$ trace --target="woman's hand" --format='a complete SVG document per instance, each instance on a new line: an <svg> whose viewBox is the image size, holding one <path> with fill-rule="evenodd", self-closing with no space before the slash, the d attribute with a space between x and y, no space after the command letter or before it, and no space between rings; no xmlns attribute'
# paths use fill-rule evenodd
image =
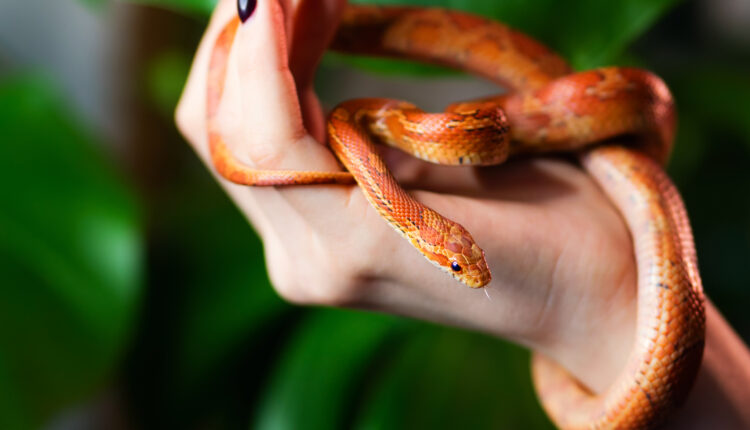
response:
<svg viewBox="0 0 750 430"><path fill-rule="evenodd" d="M395 177L420 201L467 228L485 252L494 279L483 291L469 289L434 267L379 217L356 186L312 186L255 188L240 186L218 179L258 231L264 243L269 274L277 291L291 302L374 309L482 331L505 337L548 355L570 369L578 378L595 390L604 390L624 365L632 345L635 326L636 272L630 236L618 213L588 176L567 161L545 158L510 162L500 167L478 169L434 166L391 151L386 155ZM224 138L236 158L259 169L340 170L338 163L323 143L324 116L311 86L314 70L335 29L345 1L337 0L278 1L259 0L255 13L238 31L228 69L224 96L217 118ZM178 127L213 172L206 138L205 97L209 55L220 29L236 15L236 0L222 0L204 37L177 112Z"/></svg>

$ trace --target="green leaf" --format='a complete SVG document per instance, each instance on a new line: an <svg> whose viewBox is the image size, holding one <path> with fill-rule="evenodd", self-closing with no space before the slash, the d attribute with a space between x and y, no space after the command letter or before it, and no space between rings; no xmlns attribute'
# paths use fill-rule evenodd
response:
<svg viewBox="0 0 750 430"><path fill-rule="evenodd" d="M735 190L741 193L750 188L750 177L747 166L750 155L750 83L747 66L715 60L713 56L709 59L690 57L690 63L662 74L672 89L680 115L677 138L669 171L683 195L693 228L704 285L710 285L712 298L742 335L747 335L746 308L743 304L750 300L747 286L750 282L750 275L745 267L750 256L750 199L732 197Z"/></svg>
<svg viewBox="0 0 750 430"><path fill-rule="evenodd" d="M121 0L132 3L146 5L157 6L188 14L208 17L213 10L218 0Z"/></svg>
<svg viewBox="0 0 750 430"><path fill-rule="evenodd" d="M301 324L302 328L288 346L266 392L261 395L262 402L253 428L261 430L280 430L302 428L406 429L411 428L512 428L549 429L553 428L536 402L530 382L528 352L495 338L378 315L345 311L326 310L317 312Z"/></svg>
<svg viewBox="0 0 750 430"><path fill-rule="evenodd" d="M669 166L669 172L678 184L685 183L693 177L705 175L706 170L705 161L709 156L732 142L722 142L727 134L731 135L741 144L745 145L745 153L730 158L744 157L750 150L750 84L745 72L723 65L715 65L709 68L684 68L665 72L663 76L673 92L678 110L678 126L675 146Z"/></svg>
<svg viewBox="0 0 750 430"><path fill-rule="evenodd" d="M289 346L271 381L270 387L262 396L262 402L254 428L262 430L280 430L305 428L316 429L343 428L346 417L356 405L356 393L361 390L362 378L371 362L385 351L399 334L403 334L404 321L390 316L335 310L326 310L317 312L307 319Z"/></svg>
<svg viewBox="0 0 750 430"><path fill-rule="evenodd" d="M669 174L672 179L678 184L683 182L695 174L701 167L707 150L706 143L710 140L706 134L706 124L701 121L701 119L688 109L681 108L679 114L679 124L677 131L674 148L668 164Z"/></svg>
<svg viewBox="0 0 750 430"><path fill-rule="evenodd" d="M438 429L469 428L503 428L554 429L537 403L530 382L529 353L521 348L491 337L445 328L429 327L410 337L403 349L394 353L388 365L384 365L382 371L370 378L373 382L372 392L361 402L363 407L356 419L358 430L427 428Z"/></svg>
<svg viewBox="0 0 750 430"><path fill-rule="evenodd" d="M669 82L675 95L678 107L688 107L702 122L710 122L715 125L738 134L750 145L750 81L745 70L731 69L726 66L720 67L693 69L669 77Z"/></svg>
<svg viewBox="0 0 750 430"><path fill-rule="evenodd" d="M81 3L92 9L97 10L99 9L109 2L109 0L77 0Z"/></svg>
<svg viewBox="0 0 750 430"><path fill-rule="evenodd" d="M174 50L162 53L149 63L146 72L146 82L148 89L148 94L154 104L162 113L171 118L180 96L187 78L190 67L190 58L186 52Z"/></svg>
<svg viewBox="0 0 750 430"><path fill-rule="evenodd" d="M100 384L116 362L127 339L141 285L141 237L133 198L111 166L96 149L90 136L80 130L49 86L39 78L14 78L0 83L0 204L0 355L0 428L6 429L35 427L64 406L79 400Z"/></svg>
<svg viewBox="0 0 750 430"><path fill-rule="evenodd" d="M185 292L184 312L180 322L182 327L179 335L177 367L181 381L187 388L196 386L214 376L226 359L247 339L262 335L260 331L271 321L290 311L291 307L281 300L271 286L266 272L262 244L248 222L227 199L223 192L211 182L211 194L198 192L192 187L184 188L179 204L171 206L179 209L180 214L171 213L173 226L163 229L170 234L175 251L185 265L184 281L181 285Z"/></svg>

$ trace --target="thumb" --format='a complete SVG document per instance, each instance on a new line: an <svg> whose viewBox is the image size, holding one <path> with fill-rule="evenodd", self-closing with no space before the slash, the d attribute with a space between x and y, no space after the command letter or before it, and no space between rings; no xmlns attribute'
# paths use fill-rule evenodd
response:
<svg viewBox="0 0 750 430"><path fill-rule="evenodd" d="M221 104L216 114L217 129L221 132L231 154L258 169L322 170L331 171L339 170L337 163L329 152L310 137L304 126L295 79L289 67L288 48L285 11L277 0L261 0L244 23L239 24L234 39L220 37L216 43L232 45L224 49L231 50L225 75L209 73L209 79L225 80L223 85L214 85L224 88ZM236 9L235 16L228 19L227 29L237 24ZM237 0L226 0L236 5Z"/></svg>

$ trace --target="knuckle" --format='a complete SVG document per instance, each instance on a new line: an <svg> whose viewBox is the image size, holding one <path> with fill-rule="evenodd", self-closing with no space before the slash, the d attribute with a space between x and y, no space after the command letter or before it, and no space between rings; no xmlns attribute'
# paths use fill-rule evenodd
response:
<svg viewBox="0 0 750 430"><path fill-rule="evenodd" d="M324 273L311 273L307 270L299 270L291 276L284 275L278 276L271 276L271 281L277 293L285 300L291 303L302 305L341 306L351 305L356 302L356 284L352 279L345 276L337 277L331 277Z"/></svg>
<svg viewBox="0 0 750 430"><path fill-rule="evenodd" d="M270 144L271 140L261 139L247 146L246 151L253 164L262 168L269 169L278 169L282 167L282 163L284 158L284 154L278 150L278 145Z"/></svg>
<svg viewBox="0 0 750 430"><path fill-rule="evenodd" d="M371 259L361 257L368 254L367 249L367 242L348 240L335 236L326 238L316 252L314 267L317 275L315 277L319 282L313 286L316 298L321 300L320 304L339 306L351 305L361 301L365 289L366 280L371 278Z"/></svg>
<svg viewBox="0 0 750 430"><path fill-rule="evenodd" d="M269 278L272 286L279 296L284 300L290 303L299 304L306 304L307 302L305 297L304 290L294 279L282 271L278 270L269 270Z"/></svg>
<svg viewBox="0 0 750 430"><path fill-rule="evenodd" d="M279 247L275 247L271 250L267 245L266 250L266 259L267 271L270 283L281 298L288 302L298 304L303 304L307 303L305 285L299 281L298 270L302 268L302 264L291 264L289 254ZM294 269L289 268L294 267Z"/></svg>
<svg viewBox="0 0 750 430"><path fill-rule="evenodd" d="M351 249L330 237L315 238L314 245L306 247L309 252L292 260L274 261L269 263L269 276L276 291L283 299L296 304L332 306L351 306L361 301L368 273L363 259L352 256Z"/></svg>

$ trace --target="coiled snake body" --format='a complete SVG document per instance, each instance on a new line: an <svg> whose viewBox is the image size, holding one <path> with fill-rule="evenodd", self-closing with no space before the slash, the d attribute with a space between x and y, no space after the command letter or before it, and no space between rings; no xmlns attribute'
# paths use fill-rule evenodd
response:
<svg viewBox="0 0 750 430"><path fill-rule="evenodd" d="M704 344L705 320L702 289L690 227L680 196L658 163L665 162L671 149L675 119L671 94L659 78L644 70L612 67L573 74L564 60L534 40L499 23L465 13L447 10L404 7L348 6L332 47L345 52L416 59L466 70L492 80L512 91L506 95L452 105L442 114L425 113L409 103L383 99L345 101L331 112L327 127L330 146L348 172L259 171L240 163L228 150L213 121L223 93L228 57L240 19L233 19L219 35L212 54L207 91L207 112L211 155L217 172L232 182L248 185L359 184L372 206L427 259L470 287L484 287L492 278L483 253L465 228L417 202L397 184L375 149L375 143L391 144L425 160L446 164L483 165L500 163L512 154L551 151L577 151L581 164L619 209L633 236L638 276L638 305L636 341L625 369L607 391L595 395L554 362L536 353L533 359L533 379L545 409L561 429L596 428L636 429L657 427L687 395L700 365ZM637 141L637 150L623 146L623 141Z"/></svg>

